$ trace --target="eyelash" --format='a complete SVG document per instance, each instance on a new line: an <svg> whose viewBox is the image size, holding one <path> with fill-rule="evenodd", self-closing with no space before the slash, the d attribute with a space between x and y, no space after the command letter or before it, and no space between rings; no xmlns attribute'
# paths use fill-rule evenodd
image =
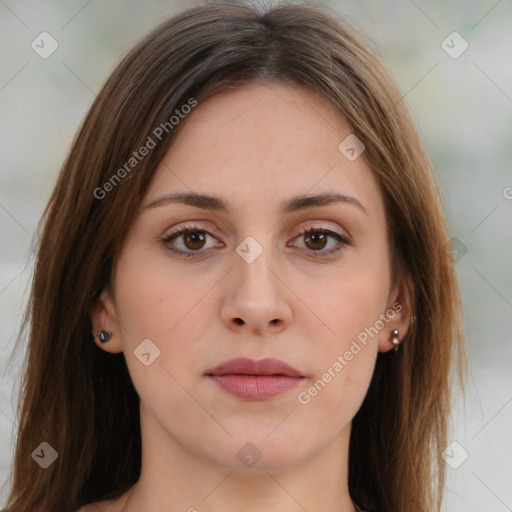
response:
<svg viewBox="0 0 512 512"><path fill-rule="evenodd" d="M309 228L298 234L296 238L309 234L315 233L326 234L337 240L339 243L336 248L325 251L312 251L311 257L320 258L330 256L339 252L345 246L351 245L351 243L347 238L336 232L324 227ZM186 257L199 257L203 251L185 251L173 247L169 247L170 242L179 237L185 234L195 233L200 232L212 236L208 231L196 226L186 226L188 227L179 228L172 233L161 238L162 244L175 254ZM321 253L321 256L314 253Z"/></svg>

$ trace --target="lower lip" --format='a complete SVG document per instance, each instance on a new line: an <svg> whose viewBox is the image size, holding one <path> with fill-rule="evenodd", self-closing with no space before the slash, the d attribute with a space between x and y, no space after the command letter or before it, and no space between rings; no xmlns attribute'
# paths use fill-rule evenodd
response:
<svg viewBox="0 0 512 512"><path fill-rule="evenodd" d="M237 375L211 375L210 377L225 391L240 398L252 400L264 400L278 395L297 386L303 377L293 377L281 375L265 376Z"/></svg>

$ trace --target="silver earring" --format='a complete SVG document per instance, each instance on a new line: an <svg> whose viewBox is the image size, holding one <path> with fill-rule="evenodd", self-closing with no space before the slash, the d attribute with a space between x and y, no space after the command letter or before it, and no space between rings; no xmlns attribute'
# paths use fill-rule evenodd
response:
<svg viewBox="0 0 512 512"><path fill-rule="evenodd" d="M96 335L101 343L104 343L110 340L112 336L112 333L108 331L104 330L100 330Z"/></svg>
<svg viewBox="0 0 512 512"><path fill-rule="evenodd" d="M401 342L399 338L399 331L396 329L394 329L391 334L391 342L395 345L394 349L395 353L398 349L398 345L399 346Z"/></svg>

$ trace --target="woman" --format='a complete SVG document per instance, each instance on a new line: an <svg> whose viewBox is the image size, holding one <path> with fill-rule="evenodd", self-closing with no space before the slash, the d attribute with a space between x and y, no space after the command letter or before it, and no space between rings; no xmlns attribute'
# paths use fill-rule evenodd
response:
<svg viewBox="0 0 512 512"><path fill-rule="evenodd" d="M31 297L23 326L30 324L29 346L8 511L128 511L230 510L430 512L441 508L445 472L441 452L446 448L453 360L463 377L465 358L460 300L454 266L446 246L449 239L430 164L400 94L382 65L348 26L334 14L311 5L276 4L260 12L257 7L229 2L210 2L169 19L153 31L124 58L96 98L76 138L45 212Z"/></svg>

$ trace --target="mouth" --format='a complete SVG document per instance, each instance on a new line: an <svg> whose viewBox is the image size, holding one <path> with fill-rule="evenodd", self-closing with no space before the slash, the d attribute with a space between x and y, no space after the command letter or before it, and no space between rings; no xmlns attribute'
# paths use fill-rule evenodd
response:
<svg viewBox="0 0 512 512"><path fill-rule="evenodd" d="M296 369L280 360L272 358L267 358L260 360L253 360L246 358L234 358L220 365L205 375L211 379L218 385L221 390L242 399L251 400L263 400L277 396L297 386L305 377Z"/></svg>

